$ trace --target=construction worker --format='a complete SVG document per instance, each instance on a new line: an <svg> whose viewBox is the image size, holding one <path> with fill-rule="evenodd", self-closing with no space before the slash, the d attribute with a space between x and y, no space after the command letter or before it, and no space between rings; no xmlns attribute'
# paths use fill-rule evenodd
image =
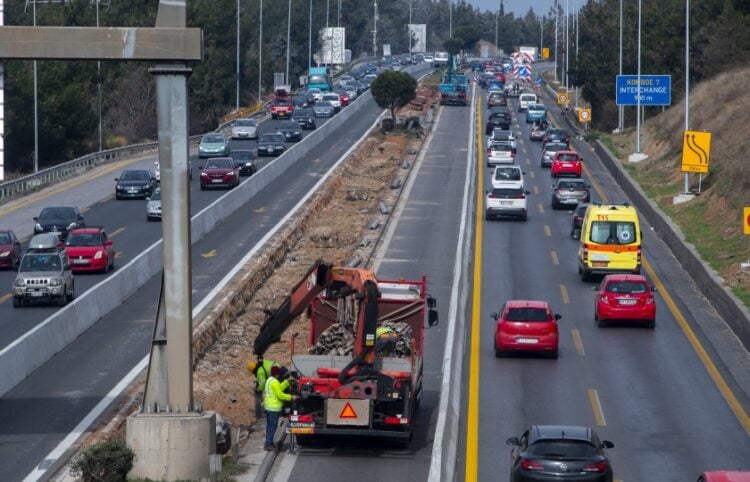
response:
<svg viewBox="0 0 750 482"><path fill-rule="evenodd" d="M295 397L284 391L289 387L289 383L288 379L281 381L283 373L279 366L271 366L270 375L265 383L264 394L264 408L266 412L266 434L264 446L264 450L269 451L274 449L273 441L284 402L294 401Z"/></svg>
<svg viewBox="0 0 750 482"><path fill-rule="evenodd" d="M261 415L261 409L263 401L263 393L267 379L273 366L281 366L277 363L269 359L263 359L258 362L250 360L247 364L247 370L256 377L256 381L254 393L254 406L256 419L259 419Z"/></svg>
<svg viewBox="0 0 750 482"><path fill-rule="evenodd" d="M391 352L394 351L399 338L397 333L391 328L387 326L381 326L376 329L376 343L375 350L376 356L386 357L390 356Z"/></svg>

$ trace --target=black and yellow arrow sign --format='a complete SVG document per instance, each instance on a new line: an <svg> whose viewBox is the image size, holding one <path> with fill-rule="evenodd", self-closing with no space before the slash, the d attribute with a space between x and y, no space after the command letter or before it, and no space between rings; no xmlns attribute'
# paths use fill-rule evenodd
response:
<svg viewBox="0 0 750 482"><path fill-rule="evenodd" d="M681 170L684 172L707 173L709 168L710 154L711 132L685 131L684 134L682 154L682 165Z"/></svg>

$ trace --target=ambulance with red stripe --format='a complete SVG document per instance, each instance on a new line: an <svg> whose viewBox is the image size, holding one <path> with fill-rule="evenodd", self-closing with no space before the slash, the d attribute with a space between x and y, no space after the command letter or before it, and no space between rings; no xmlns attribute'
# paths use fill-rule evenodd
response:
<svg viewBox="0 0 750 482"><path fill-rule="evenodd" d="M583 219L578 254L578 272L583 281L589 281L594 275L605 275L613 273L625 273L640 274L642 254L642 235L638 215L634 207L624 204L590 204L587 209Z"/></svg>

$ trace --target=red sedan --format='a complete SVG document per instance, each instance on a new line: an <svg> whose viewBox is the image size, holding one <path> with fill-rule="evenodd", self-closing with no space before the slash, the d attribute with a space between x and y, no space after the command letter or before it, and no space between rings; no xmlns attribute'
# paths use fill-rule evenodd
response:
<svg viewBox="0 0 750 482"><path fill-rule="evenodd" d="M645 323L648 328L655 328L655 304L653 292L657 290L651 287L644 276L631 274L612 274L603 278L596 296L595 316L598 326L603 326L608 321L635 321Z"/></svg>
<svg viewBox="0 0 750 482"><path fill-rule="evenodd" d="M6 267L10 269L16 268L20 263L22 255L21 245L15 233L11 230L0 230L0 267Z"/></svg>
<svg viewBox="0 0 750 482"><path fill-rule="evenodd" d="M73 272L100 272L105 273L114 268L115 254L112 241L108 237L105 231L100 227L88 227L72 230L66 239L65 248L71 263L71 268Z"/></svg>
<svg viewBox="0 0 750 482"><path fill-rule="evenodd" d="M561 176L582 177L582 160L579 154L575 151L558 151L553 159L551 169L551 176L554 178Z"/></svg>
<svg viewBox="0 0 750 482"><path fill-rule="evenodd" d="M511 300L505 303L500 312L492 315L496 322L494 349L496 357L501 357L513 352L538 352L547 355L552 358L558 358L559 335L557 321L562 317L558 314L554 314L549 304L545 301Z"/></svg>
<svg viewBox="0 0 750 482"><path fill-rule="evenodd" d="M240 184L240 169L234 162L232 158L226 158L221 157L209 159L204 166L198 167L201 172L200 179L200 189L204 190L211 187L227 187L231 189Z"/></svg>
<svg viewBox="0 0 750 482"><path fill-rule="evenodd" d="M750 482L750 472L746 471L712 471L710 472L705 472L698 478L698 482Z"/></svg>

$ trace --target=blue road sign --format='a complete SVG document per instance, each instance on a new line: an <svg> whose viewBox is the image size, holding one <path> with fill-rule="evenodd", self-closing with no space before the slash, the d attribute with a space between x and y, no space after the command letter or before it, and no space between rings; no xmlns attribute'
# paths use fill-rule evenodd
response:
<svg viewBox="0 0 750 482"><path fill-rule="evenodd" d="M640 104L646 106L671 105L671 75L640 75ZM636 96L638 92L638 75L618 75L616 78L616 105L637 105L638 101Z"/></svg>

